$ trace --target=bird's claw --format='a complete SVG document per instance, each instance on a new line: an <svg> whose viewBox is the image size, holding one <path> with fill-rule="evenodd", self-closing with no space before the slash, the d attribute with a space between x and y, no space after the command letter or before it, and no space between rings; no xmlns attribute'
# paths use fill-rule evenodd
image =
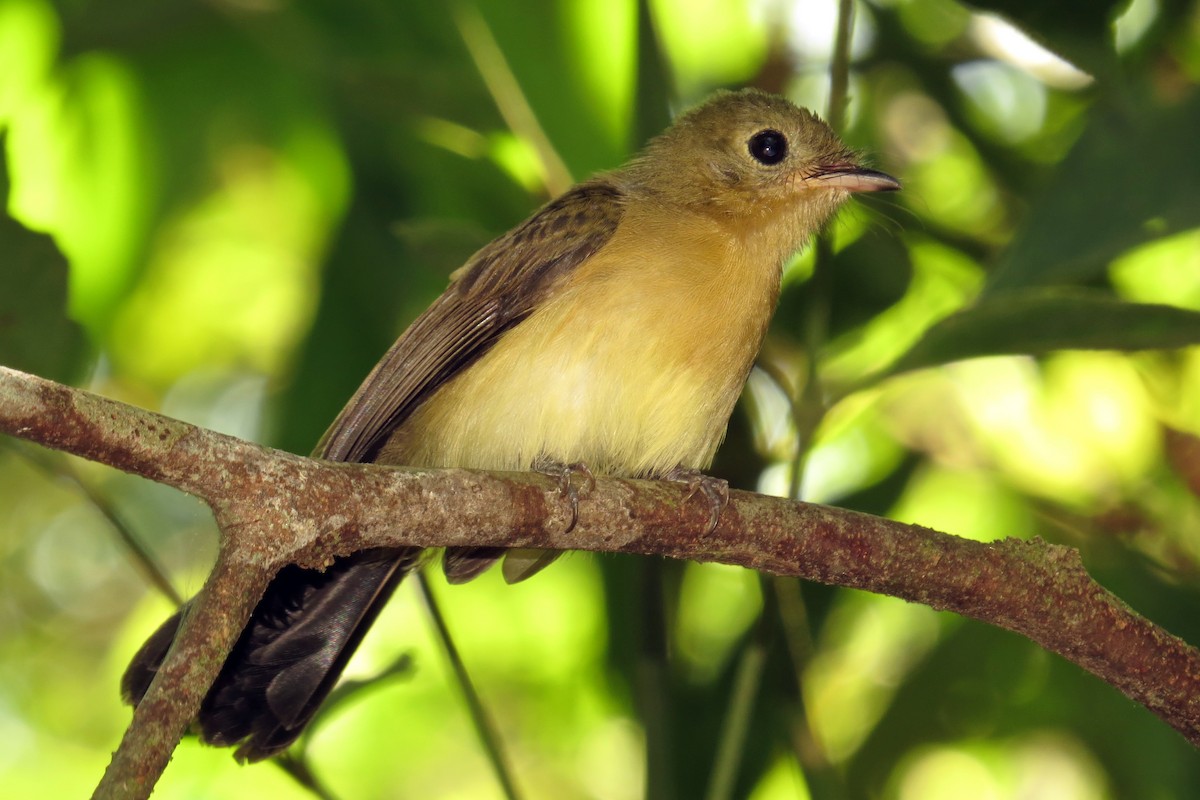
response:
<svg viewBox="0 0 1200 800"><path fill-rule="evenodd" d="M710 515L704 534L709 536L716 528L722 511L728 503L729 495L729 486L726 480L707 475L696 469L677 467L666 474L665 479L686 485L687 492L683 500L685 504L698 493L703 494L709 505Z"/></svg>
<svg viewBox="0 0 1200 800"><path fill-rule="evenodd" d="M570 520L563 533L570 533L575 527L578 520L578 508L580 495L591 492L595 486L595 477L585 463L579 462L568 464L547 459L540 459L533 465L536 470L557 479L559 483L559 493L569 501L571 510ZM571 480L577 474L585 478L582 490Z"/></svg>

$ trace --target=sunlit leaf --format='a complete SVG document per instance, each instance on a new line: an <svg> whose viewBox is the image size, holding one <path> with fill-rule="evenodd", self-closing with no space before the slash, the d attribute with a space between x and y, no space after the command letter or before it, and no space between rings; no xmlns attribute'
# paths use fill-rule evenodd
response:
<svg viewBox="0 0 1200 800"><path fill-rule="evenodd" d="M1200 96L1178 107L1145 106L1137 112L1099 111L1073 150L1058 169L1052 182L1029 208L1025 222L994 273L984 293L993 294L1032 285L1051 285L1093 280L1103 276L1111 258L1144 241L1195 227L1200 221L1200 160L1195 159L1195 132L1200 129Z"/></svg>
<svg viewBox="0 0 1200 800"><path fill-rule="evenodd" d="M1017 25L1048 48L1085 70L1093 73L1106 72L1110 69L1115 52L1110 25L1120 9L1128 3L1123 0L1071 0L1067 2L1042 2L1038 0L975 0L969 5L1000 14Z"/></svg>
<svg viewBox="0 0 1200 800"><path fill-rule="evenodd" d="M1008 295L990 300L946 318L931 328L914 347L886 371L892 374L973 357L1006 354L1039 354L1061 349L1106 349L1126 351L1175 348L1200 342L1200 313L1166 305L1129 303L1094 293L1054 291L1039 291Z"/></svg>

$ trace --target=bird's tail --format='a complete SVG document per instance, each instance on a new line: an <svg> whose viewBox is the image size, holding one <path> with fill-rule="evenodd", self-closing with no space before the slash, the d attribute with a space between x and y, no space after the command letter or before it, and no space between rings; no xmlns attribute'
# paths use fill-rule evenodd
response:
<svg viewBox="0 0 1200 800"><path fill-rule="evenodd" d="M284 569L272 581L202 705L197 721L201 739L210 744L222 746L240 745L235 757L243 761L257 761L279 753L297 739L334 685L353 652L403 576L418 563L420 549L370 549L339 560L322 572L290 566ZM140 702L170 648L188 604L186 604L149 637L124 674L121 687L124 700L132 706Z"/></svg>

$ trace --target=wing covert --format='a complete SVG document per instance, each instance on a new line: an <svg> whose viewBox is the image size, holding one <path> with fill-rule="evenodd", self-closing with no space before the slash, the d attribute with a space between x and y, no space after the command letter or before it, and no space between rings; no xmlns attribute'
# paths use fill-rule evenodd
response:
<svg viewBox="0 0 1200 800"><path fill-rule="evenodd" d="M451 276L451 285L400 337L379 362L319 442L314 456L339 461L370 461L389 436L427 397L489 350L507 330L520 323L569 274L607 243L621 220L624 202L621 190L601 178L578 185L541 208L523 223L484 247Z"/></svg>

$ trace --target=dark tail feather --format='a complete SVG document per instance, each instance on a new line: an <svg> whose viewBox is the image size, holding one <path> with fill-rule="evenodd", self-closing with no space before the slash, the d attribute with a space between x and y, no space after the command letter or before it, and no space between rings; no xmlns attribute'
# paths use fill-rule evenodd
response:
<svg viewBox="0 0 1200 800"><path fill-rule="evenodd" d="M123 675L121 682L121 698L127 705L136 706L145 695L154 677L161 666L178 630L183 615L190 607L192 601L188 601L156 629L137 652Z"/></svg>
<svg viewBox="0 0 1200 800"><path fill-rule="evenodd" d="M500 558L504 557L503 572L505 581L510 584L521 582L539 572L559 557L562 552L556 551L525 549L512 549L497 547L451 547L445 549L443 560L443 570L448 582L452 584L462 584L474 579L488 569Z"/></svg>
<svg viewBox="0 0 1200 800"><path fill-rule="evenodd" d="M449 547L445 549L442 562L444 574L450 584L460 584L468 582L481 574L506 553L506 548L494 547Z"/></svg>
<svg viewBox="0 0 1200 800"><path fill-rule="evenodd" d="M224 747L241 743L235 757L243 761L256 761L275 755L296 740L333 687L355 649L401 579L416 564L420 551L415 549L367 550L337 561L323 572L287 567L275 577L203 703L198 721L202 740ZM141 700L161 663L179 626L180 611L157 629L139 651L122 679L122 697L133 706Z"/></svg>

